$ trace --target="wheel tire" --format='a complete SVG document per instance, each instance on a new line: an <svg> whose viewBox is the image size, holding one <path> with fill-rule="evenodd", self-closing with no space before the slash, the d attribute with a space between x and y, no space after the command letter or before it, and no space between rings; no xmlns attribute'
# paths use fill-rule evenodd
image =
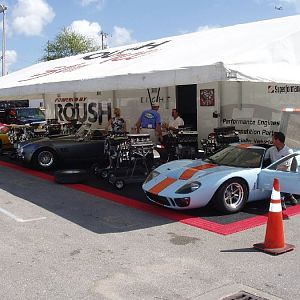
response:
<svg viewBox="0 0 300 300"><path fill-rule="evenodd" d="M57 164L57 156L55 152L53 150L49 149L41 149L35 153L33 160L34 166L38 168L39 169L46 170L53 169Z"/></svg>
<svg viewBox="0 0 300 300"><path fill-rule="evenodd" d="M72 170L68 169L66 170L59 170L54 173L54 179L56 183L65 184L70 184L81 183L88 179L88 174L87 170L81 169L76 169Z"/></svg>
<svg viewBox="0 0 300 300"><path fill-rule="evenodd" d="M228 180L221 185L215 194L213 200L213 204L216 209L224 213L230 214L235 213L239 211L243 208L246 203L248 199L248 193L249 195L247 184L242 179L238 178L233 178Z"/></svg>
<svg viewBox="0 0 300 300"><path fill-rule="evenodd" d="M100 173L100 177L103 179L107 179L109 175L109 174L108 170L102 170Z"/></svg>
<svg viewBox="0 0 300 300"><path fill-rule="evenodd" d="M114 184L115 188L119 190L123 189L125 185L125 184L124 180L118 179L117 179Z"/></svg>

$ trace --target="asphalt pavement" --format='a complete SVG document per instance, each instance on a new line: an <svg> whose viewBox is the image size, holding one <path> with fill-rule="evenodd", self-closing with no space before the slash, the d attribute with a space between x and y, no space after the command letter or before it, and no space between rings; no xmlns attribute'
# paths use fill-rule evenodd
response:
<svg viewBox="0 0 300 300"><path fill-rule="evenodd" d="M299 214L284 221L286 242L295 245L295 250L281 255L275 256L254 250L252 245L264 241L266 226L264 225L226 236L221 235L177 222L75 190L67 186L62 185L4 167L0 167L0 239L1 245L0 268L0 299L131 299L191 299L218 300L242 291L267 299L300 299L299 277L300 243L299 233L300 219Z"/></svg>

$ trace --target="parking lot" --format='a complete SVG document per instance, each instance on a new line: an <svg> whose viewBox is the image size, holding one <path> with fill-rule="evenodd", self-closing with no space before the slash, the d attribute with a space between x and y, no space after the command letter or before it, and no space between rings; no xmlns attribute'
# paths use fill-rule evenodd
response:
<svg viewBox="0 0 300 300"><path fill-rule="evenodd" d="M300 241L299 234L300 217L292 213L292 208L288 208L289 219L285 220L286 242L296 246L294 251L277 256L273 256L258 252L252 248L253 243L263 242L265 233L265 225L256 226L242 231L230 234L220 234L157 213L116 200L123 195L115 195L114 199L107 200L100 196L85 192L71 186L60 185L32 173L28 174L17 170L1 166L0 181L1 264L0 299L218 299L244 290L267 299L298 299L300 294L298 280L300 273L298 266Z"/></svg>

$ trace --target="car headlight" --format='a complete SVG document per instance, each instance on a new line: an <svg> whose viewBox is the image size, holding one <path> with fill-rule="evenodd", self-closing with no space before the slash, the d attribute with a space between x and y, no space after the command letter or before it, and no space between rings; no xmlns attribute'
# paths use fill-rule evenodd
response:
<svg viewBox="0 0 300 300"><path fill-rule="evenodd" d="M148 176L146 179L144 183L146 183L150 181L159 175L161 174L157 171L155 170L153 170Z"/></svg>
<svg viewBox="0 0 300 300"><path fill-rule="evenodd" d="M202 183L198 182L194 181L195 182L191 182L186 184L177 190L175 193L180 194L186 194L191 193L200 188L201 184Z"/></svg>

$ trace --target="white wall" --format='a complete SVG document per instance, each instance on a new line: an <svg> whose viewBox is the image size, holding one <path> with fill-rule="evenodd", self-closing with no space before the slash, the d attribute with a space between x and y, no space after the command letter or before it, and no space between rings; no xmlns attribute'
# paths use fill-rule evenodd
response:
<svg viewBox="0 0 300 300"><path fill-rule="evenodd" d="M84 104L85 102L87 106L92 103L94 106L93 110L98 110L100 106L103 110L102 121L99 125L101 129L107 124L109 115L107 112L109 109L112 114L112 107L119 107L121 110L121 114L127 122L127 128L129 131L133 131L136 123L143 110L151 108L151 103L147 89L143 89L139 90L121 90L117 91L85 93L65 94L56 95L58 94L46 95L45 98L46 118L49 119L55 118L55 110L57 111L57 106L64 107L64 112L59 115L64 118L60 120L61 122L66 120L65 116L70 117L72 116L72 108L76 102L79 106L81 116L83 116ZM176 102L175 95L175 87L164 87L159 90L157 89L149 89L152 101L159 102L160 107L159 111L163 122L167 122L171 116L171 109L175 107ZM87 116L91 115L88 111ZM66 106L70 106L67 109Z"/></svg>
<svg viewBox="0 0 300 300"><path fill-rule="evenodd" d="M273 131L279 130L281 114L281 109L287 107L300 107L300 86L296 86L280 84L245 82L215 82L197 85L197 115L199 139L204 138L217 127L224 126L235 126L240 133L241 141L248 143L261 143L270 142ZM102 107L102 122L99 126L104 127L108 120L108 110L118 106L121 110L122 116L126 119L128 131L132 131L142 111L151 106L147 88L138 90L121 90L117 91L70 94L61 94L59 98L56 94L45 96L46 114L47 118L54 118L55 114L55 104L66 105L73 106L75 99L85 99L78 102L82 111L84 103L93 105L93 111L99 113L99 107ZM171 110L176 107L176 86L171 87L162 87L158 93L158 89L149 89L152 101L158 101L160 105L159 111L163 122L168 122L171 115ZM214 89L215 101L213 106L200 106L200 90L205 89ZM213 118L213 112L219 113L219 118ZM72 113L70 106L65 113ZM69 97L70 101L63 102L63 99ZM88 116L94 116L89 112L87 112Z"/></svg>
<svg viewBox="0 0 300 300"><path fill-rule="evenodd" d="M215 112L219 113L220 100L219 89L219 84L216 82L211 82L213 83L209 83L197 85L197 125L199 136L199 140L203 138L207 138L207 135L212 132L213 132L213 129L219 126L219 119L217 118L213 118L213 113ZM200 106L200 90L204 90L205 89L214 89L215 101L215 105L213 106Z"/></svg>
<svg viewBox="0 0 300 300"><path fill-rule="evenodd" d="M261 143L270 142L273 132L279 129L282 108L289 107L298 107L300 103L300 87L291 85L271 83L237 82L223 82L221 96L221 113L220 122L222 126L227 126L234 125L240 131L240 135L242 142L257 143Z"/></svg>
<svg viewBox="0 0 300 300"><path fill-rule="evenodd" d="M116 106L120 108L123 116L127 122L127 128L132 131L134 130L135 124L143 111L151 108L151 104L149 99L149 95L147 89L143 89L141 90L124 90L116 91ZM158 95L158 89L149 89L151 98L154 102L158 101L160 107L159 112L161 116L162 122L168 122L171 115L171 109L175 107L176 103L175 94L175 87L163 87L162 89L161 87Z"/></svg>
<svg viewBox="0 0 300 300"><path fill-rule="evenodd" d="M42 99L37 99L33 100L29 100L29 107L33 107L34 108L39 107L43 107L44 105L44 100Z"/></svg>

